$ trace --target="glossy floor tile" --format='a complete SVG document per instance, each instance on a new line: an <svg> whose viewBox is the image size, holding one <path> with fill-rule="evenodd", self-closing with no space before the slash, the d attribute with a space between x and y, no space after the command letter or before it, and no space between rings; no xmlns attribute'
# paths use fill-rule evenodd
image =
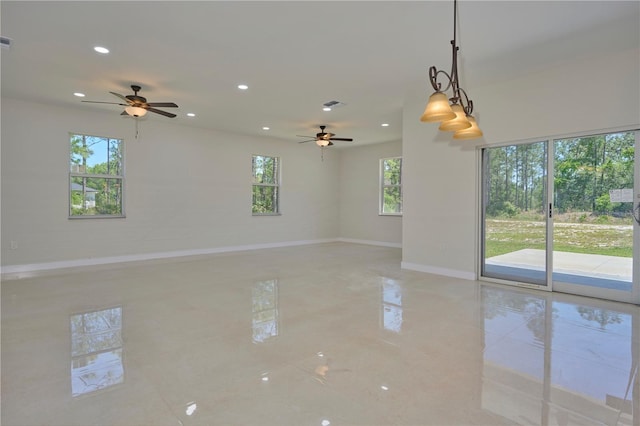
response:
<svg viewBox="0 0 640 426"><path fill-rule="evenodd" d="M66 271L2 282L2 425L154 425L640 425L640 385L637 378L640 346L640 307L560 294L546 293L400 270L400 249L341 243L333 243Z"/></svg>

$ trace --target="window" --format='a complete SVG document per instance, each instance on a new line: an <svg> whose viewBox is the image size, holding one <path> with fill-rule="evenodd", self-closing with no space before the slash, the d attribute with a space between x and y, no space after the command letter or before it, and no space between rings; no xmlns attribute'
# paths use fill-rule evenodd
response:
<svg viewBox="0 0 640 426"><path fill-rule="evenodd" d="M266 156L254 155L252 161L253 182L252 191L253 196L252 203L252 215L275 215L279 214L279 158Z"/></svg>
<svg viewBox="0 0 640 426"><path fill-rule="evenodd" d="M385 158L380 160L380 202L379 215L402 215L402 187L401 183L402 165L402 157L393 157L391 158Z"/></svg>
<svg viewBox="0 0 640 426"><path fill-rule="evenodd" d="M87 217L124 217L123 203L124 163L123 155L124 151L123 141L119 139L75 134L71 134L70 136L69 213L70 218Z"/></svg>

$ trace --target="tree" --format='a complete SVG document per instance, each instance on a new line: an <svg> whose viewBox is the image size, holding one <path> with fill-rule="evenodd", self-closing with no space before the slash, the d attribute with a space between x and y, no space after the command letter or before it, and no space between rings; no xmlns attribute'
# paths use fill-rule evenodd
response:
<svg viewBox="0 0 640 426"><path fill-rule="evenodd" d="M604 199L609 197L609 191L613 189L633 188L633 166L635 138L632 132L627 132L568 139L555 141L555 171L554 175L555 199L556 208L562 211L585 211L605 213L615 210L628 210L629 206L622 205L628 203L606 203Z"/></svg>
<svg viewBox="0 0 640 426"><path fill-rule="evenodd" d="M546 172L546 152L543 142L534 144L518 145L506 147L490 148L485 153L485 198L486 213L492 216L511 215L518 211L542 211L544 207L545 191L544 179Z"/></svg>
<svg viewBox="0 0 640 426"><path fill-rule="evenodd" d="M633 132L626 132L558 140L554 141L554 199L555 209L559 212L575 211L602 214L629 212L632 204L609 202L609 191L614 189L633 188L635 139ZM484 180L485 212L491 216L507 215L506 209L512 210L543 212L546 206L546 169L547 155L545 142L534 143L486 149L484 156Z"/></svg>

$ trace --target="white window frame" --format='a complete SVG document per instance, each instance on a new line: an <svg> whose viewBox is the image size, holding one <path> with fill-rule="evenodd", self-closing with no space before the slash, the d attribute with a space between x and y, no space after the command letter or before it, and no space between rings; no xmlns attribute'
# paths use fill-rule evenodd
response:
<svg viewBox="0 0 640 426"><path fill-rule="evenodd" d="M265 155L255 154L252 157L252 189L251 193L252 195L251 210L253 216L277 216L281 215L280 210L280 197L281 175L281 157ZM268 187L275 188L275 207L274 211L266 212L258 212L254 211L254 200L253 195L255 187ZM266 158L270 158L275 160L276 169L273 183L256 182L255 179L256 172L255 167L256 162L255 161L256 157Z"/></svg>
<svg viewBox="0 0 640 426"><path fill-rule="evenodd" d="M69 164L68 199L68 219L92 219L115 218L125 218L125 147L124 140L119 138L91 135L73 132L69 134ZM118 181L120 192L120 213L114 214L73 214L73 184L74 178L93 179L108 179ZM107 141L118 141L120 145L121 157L120 174L96 174L86 173L86 169L80 165L74 164L71 160L73 154L71 144L74 137L91 138L103 139ZM86 206L87 201L83 197L83 202Z"/></svg>
<svg viewBox="0 0 640 426"><path fill-rule="evenodd" d="M379 215L384 216L402 216L402 210L403 204L402 199L403 195L402 188L402 157L400 156L393 157L381 158L379 164ZM398 188L400 193L400 210L395 212L384 212L384 197L386 188ZM385 184L384 177L385 163L389 160L400 160L400 184Z"/></svg>

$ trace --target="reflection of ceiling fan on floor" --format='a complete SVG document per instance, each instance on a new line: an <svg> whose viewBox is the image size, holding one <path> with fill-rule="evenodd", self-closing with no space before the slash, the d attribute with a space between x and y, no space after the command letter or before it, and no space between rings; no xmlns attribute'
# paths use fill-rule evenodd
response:
<svg viewBox="0 0 640 426"><path fill-rule="evenodd" d="M298 137L313 138L306 140L298 142L300 143L304 143L308 142L315 141L318 146L323 147L334 145L332 141L347 141L349 142L354 140L351 138L334 138L335 134L326 132L324 131L326 127L325 125L319 125L321 132L317 133L315 137L311 136L297 135Z"/></svg>
<svg viewBox="0 0 640 426"><path fill-rule="evenodd" d="M179 106L172 102L160 102L148 103L146 98L138 95L138 91L140 91L141 87L133 84L131 87L135 94L126 96L113 92L108 92L121 99L125 103L111 102L89 101L83 101L81 102L111 104L125 106L125 110L120 115L127 115L138 118L146 115L147 111L153 112L164 116L172 118L176 117L176 114L157 109L155 107L167 107L176 108Z"/></svg>

